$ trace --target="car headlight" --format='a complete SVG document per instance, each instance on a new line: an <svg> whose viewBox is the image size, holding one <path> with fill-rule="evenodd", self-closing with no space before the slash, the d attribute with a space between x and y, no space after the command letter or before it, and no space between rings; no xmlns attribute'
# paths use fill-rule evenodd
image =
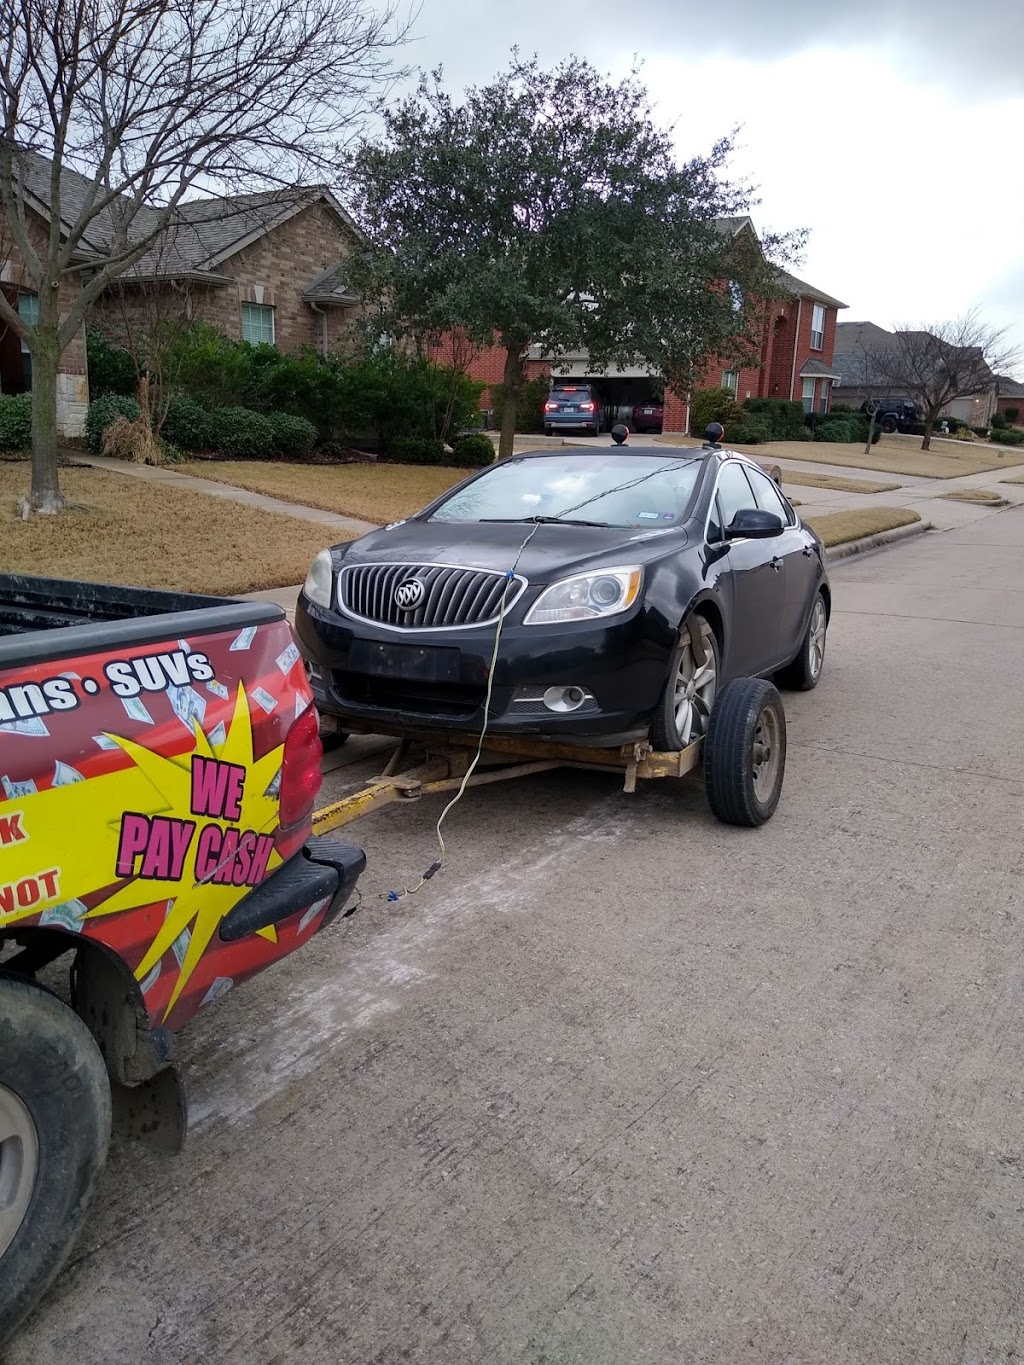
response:
<svg viewBox="0 0 1024 1365"><path fill-rule="evenodd" d="M304 594L311 602L328 609L332 606L332 596L334 576L331 551L326 549L318 553L314 559L307 574L303 587Z"/></svg>
<svg viewBox="0 0 1024 1365"><path fill-rule="evenodd" d="M638 565L605 569L574 576L553 584L543 591L526 615L524 624L547 624L604 618L626 611L636 601L642 582L642 570Z"/></svg>

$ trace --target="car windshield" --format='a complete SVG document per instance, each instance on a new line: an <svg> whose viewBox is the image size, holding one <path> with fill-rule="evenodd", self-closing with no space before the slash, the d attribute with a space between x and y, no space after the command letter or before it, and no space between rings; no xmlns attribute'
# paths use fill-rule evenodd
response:
<svg viewBox="0 0 1024 1365"><path fill-rule="evenodd" d="M466 522L550 520L627 527L665 527L678 523L686 512L695 488L701 461L632 454L611 450L600 453L571 454L564 451L542 456L507 458L449 497L430 514L433 521Z"/></svg>

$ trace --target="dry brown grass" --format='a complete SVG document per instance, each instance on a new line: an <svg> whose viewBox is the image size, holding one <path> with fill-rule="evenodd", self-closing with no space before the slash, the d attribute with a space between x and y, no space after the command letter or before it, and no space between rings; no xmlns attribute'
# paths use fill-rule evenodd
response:
<svg viewBox="0 0 1024 1365"><path fill-rule="evenodd" d="M1014 477L999 478L999 482L1017 485L1024 485L1024 475L1019 475Z"/></svg>
<svg viewBox="0 0 1024 1365"><path fill-rule="evenodd" d="M895 491L903 486L899 484L888 482L852 479L847 477L809 472L794 473L788 470L782 470L784 487L793 486L811 487L835 491L865 494L874 494Z"/></svg>
<svg viewBox="0 0 1024 1365"><path fill-rule="evenodd" d="M938 495L941 499L995 506L1007 506L1007 499L1003 498L999 493L985 489L969 487L950 491Z"/></svg>
<svg viewBox="0 0 1024 1365"><path fill-rule="evenodd" d="M381 525L413 514L473 471L446 467L363 464L323 466L275 462L253 462L197 461L175 466L175 471L199 476L270 495L288 501L361 519Z"/></svg>
<svg viewBox="0 0 1024 1365"><path fill-rule="evenodd" d="M315 553L338 539L337 529L130 477L93 469L66 469L61 472L61 487L75 506L61 516L21 519L14 500L27 491L28 473L25 464L5 463L0 464L0 561L4 569L60 577L220 594L237 594L302 582Z"/></svg>
<svg viewBox="0 0 1024 1365"><path fill-rule="evenodd" d="M810 514L802 519L815 530L827 548L921 521L919 514L908 509L879 506L875 506L845 511L818 515Z"/></svg>
<svg viewBox="0 0 1024 1365"><path fill-rule="evenodd" d="M920 438L894 435L882 437L869 454L865 454L862 443L790 442L771 442L760 445L731 447L760 461L770 456L790 460L895 474L947 479L1024 464L1024 450L1002 452L982 444L946 443L925 452L920 451ZM654 438L669 444L695 445L693 438L667 436Z"/></svg>

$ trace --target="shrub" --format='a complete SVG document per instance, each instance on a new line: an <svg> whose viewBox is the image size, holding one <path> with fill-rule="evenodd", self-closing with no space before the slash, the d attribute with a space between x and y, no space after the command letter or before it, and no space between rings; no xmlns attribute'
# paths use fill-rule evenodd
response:
<svg viewBox="0 0 1024 1365"><path fill-rule="evenodd" d="M111 394L133 396L137 393L138 379L132 356L127 349L113 345L97 328L89 328L86 339L89 394L92 400Z"/></svg>
<svg viewBox="0 0 1024 1365"><path fill-rule="evenodd" d="M11 450L18 451L29 448L31 444L31 396L28 394L0 396L0 450Z"/></svg>
<svg viewBox="0 0 1024 1365"><path fill-rule="evenodd" d="M970 429L974 432L974 434L984 439L989 436L989 428L984 426L975 426Z"/></svg>
<svg viewBox="0 0 1024 1365"><path fill-rule="evenodd" d="M305 458L311 453L317 441L317 428L312 422L301 417L278 411L264 414L274 433L275 449L277 454L292 458Z"/></svg>
<svg viewBox="0 0 1024 1365"><path fill-rule="evenodd" d="M991 422L991 426L996 429L1002 429L1010 425L1008 419L1008 415L998 411L992 413Z"/></svg>
<svg viewBox="0 0 1024 1365"><path fill-rule="evenodd" d="M839 417L820 423L815 433L815 439L823 442L836 443L852 443L858 440L859 427L849 420ZM866 437L866 428L863 435Z"/></svg>
<svg viewBox="0 0 1024 1365"><path fill-rule="evenodd" d="M771 439L771 433L767 422L760 418L751 417L747 420L741 420L726 425L724 442L727 446L734 444L756 445Z"/></svg>
<svg viewBox="0 0 1024 1365"><path fill-rule="evenodd" d="M1020 413L1020 407L1006 407L1004 414L1010 424L1016 424Z"/></svg>
<svg viewBox="0 0 1024 1365"><path fill-rule="evenodd" d="M769 433L768 439L780 440L802 439L798 434L804 426L804 414L801 402L780 399L764 398L753 398L745 401L742 407L743 420L747 421L747 414L753 415L766 426Z"/></svg>
<svg viewBox="0 0 1024 1365"><path fill-rule="evenodd" d="M456 439L453 445L452 465L462 468L480 468L493 463L495 456L495 448L489 437L483 433L467 435Z"/></svg>
<svg viewBox="0 0 1024 1365"><path fill-rule="evenodd" d="M445 450L442 442L431 438L413 437L398 437L391 441L388 452L389 459L396 463L422 465L440 465L445 463Z"/></svg>
<svg viewBox="0 0 1024 1365"><path fill-rule="evenodd" d="M101 447L104 456L141 463L157 464L161 463L162 452L159 444L151 429L148 418L141 415L133 419L119 414L102 430Z"/></svg>
<svg viewBox="0 0 1024 1365"><path fill-rule="evenodd" d="M740 420L740 410L731 389L721 388L712 388L696 391L691 400L690 423L691 433L702 436L706 428L712 422L718 422L728 428L730 423Z"/></svg>
<svg viewBox="0 0 1024 1365"><path fill-rule="evenodd" d="M136 399L126 395L109 394L90 403L85 422L85 435L88 449L95 454L102 453L104 431L119 416L133 422L141 416L141 407Z"/></svg>
<svg viewBox="0 0 1024 1365"><path fill-rule="evenodd" d="M991 437L993 441L999 444L1015 446L1024 445L1024 429L1009 427L1003 429L993 430Z"/></svg>
<svg viewBox="0 0 1024 1365"><path fill-rule="evenodd" d="M210 414L214 450L229 457L247 459L263 459L272 458L275 451L275 436L273 427L263 415L241 407L221 407Z"/></svg>
<svg viewBox="0 0 1024 1365"><path fill-rule="evenodd" d="M213 429L210 414L195 400L183 395L177 395L170 401L160 433L164 440L183 451L207 451L213 447Z"/></svg>

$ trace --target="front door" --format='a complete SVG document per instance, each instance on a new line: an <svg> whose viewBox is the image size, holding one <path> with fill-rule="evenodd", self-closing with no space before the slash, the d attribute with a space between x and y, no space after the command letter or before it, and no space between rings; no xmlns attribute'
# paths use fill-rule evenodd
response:
<svg viewBox="0 0 1024 1365"><path fill-rule="evenodd" d="M727 677L760 675L777 665L785 606L785 562L778 552L778 539L737 539L730 541L725 563L731 584L732 604L732 625L725 666ZM718 532L721 537L740 510L757 508L757 502L742 465L737 461L728 461L720 472L708 535L710 543Z"/></svg>

